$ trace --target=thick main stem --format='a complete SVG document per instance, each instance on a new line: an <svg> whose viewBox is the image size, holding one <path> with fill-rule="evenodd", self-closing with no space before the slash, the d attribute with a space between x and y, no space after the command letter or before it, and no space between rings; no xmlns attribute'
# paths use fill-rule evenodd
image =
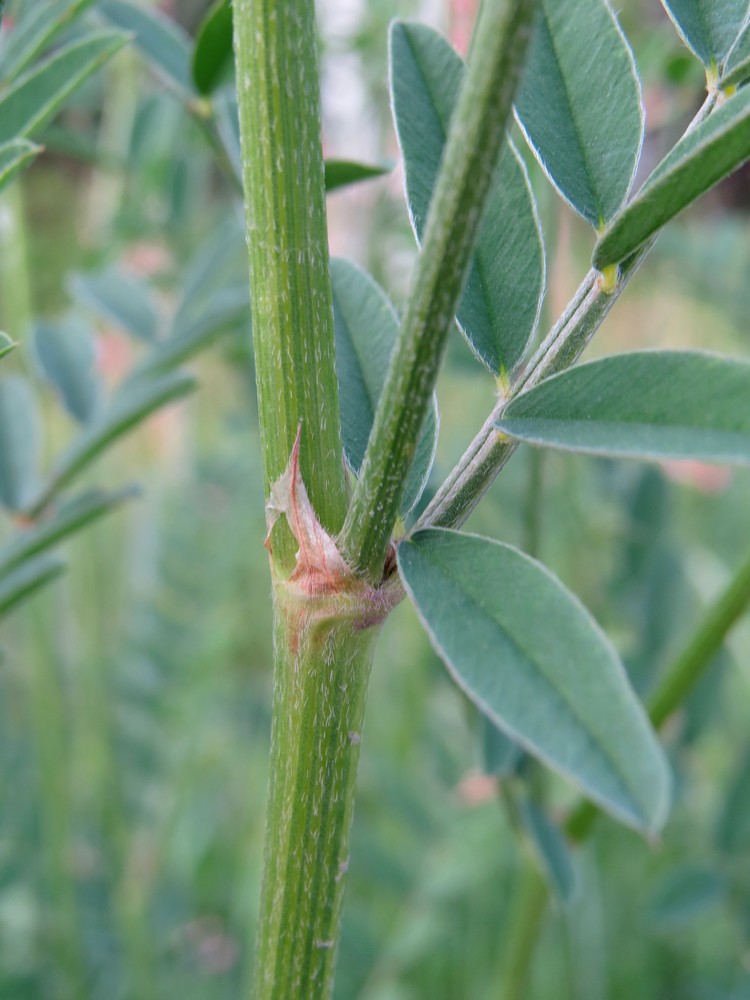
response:
<svg viewBox="0 0 750 1000"><path fill-rule="evenodd" d="M313 1000L330 996L348 857L348 840L354 804L354 791L372 652L378 629L356 630L351 621L329 621L299 628L286 608L277 605L275 631L276 667L269 809L267 820L264 877L257 945L254 995L257 1000Z"/></svg>
<svg viewBox="0 0 750 1000"><path fill-rule="evenodd" d="M344 523L346 496L339 418L325 204L314 0L234 0L234 10L238 93L260 427L266 494L285 469L300 426L302 475L318 518L329 533L336 534ZM273 538L276 569L284 575L293 569L296 544L281 520Z"/></svg>
<svg viewBox="0 0 750 1000"><path fill-rule="evenodd" d="M347 499L340 431L325 209L314 0L234 0L236 58L260 430L267 498L281 478L295 449L295 498L305 497L307 523L325 530L330 544L343 525ZM316 545L308 546L304 581L296 552L302 541L289 528L300 524L287 512L271 531L275 627L275 675L270 780L261 904L254 975L256 1000L313 1000L331 995L362 724L376 628L364 607L354 615L339 603L353 579L326 577L326 558Z"/></svg>

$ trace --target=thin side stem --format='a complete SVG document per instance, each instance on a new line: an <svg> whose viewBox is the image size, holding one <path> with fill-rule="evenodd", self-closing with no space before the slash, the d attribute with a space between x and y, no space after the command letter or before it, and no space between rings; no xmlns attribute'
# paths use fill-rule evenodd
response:
<svg viewBox="0 0 750 1000"><path fill-rule="evenodd" d="M341 537L342 552L352 567L375 583L379 580L406 479L441 364L447 337L462 289L507 124L530 33L536 0L486 0L475 35L465 78L451 122L440 172L430 207L421 253L418 259L413 286L375 418L363 464Z"/></svg>
<svg viewBox="0 0 750 1000"><path fill-rule="evenodd" d="M730 631L750 606L750 553L730 582L712 604L696 629L685 644L682 651L672 662L648 702L649 717L656 728L660 728L679 709L702 676L706 673ZM566 825L567 834L574 840L580 841L588 835L599 813L591 803L585 802L573 810Z"/></svg>
<svg viewBox="0 0 750 1000"><path fill-rule="evenodd" d="M260 427L266 494L286 468L298 431L301 427L300 459L303 479L318 519L331 535L341 530L346 510L346 491L340 430L325 205L316 27L313 0L234 0L234 14L238 93ZM276 572L291 572L297 544L281 518L273 538Z"/></svg>
<svg viewBox="0 0 750 1000"><path fill-rule="evenodd" d="M72 804L69 748L64 693L60 675L58 658L52 639L55 633L48 593L30 605L27 614L27 641L31 653L27 660L29 709L36 758L42 863L49 894L51 950L58 995L67 998L79 997L85 988L85 974L75 873L71 855Z"/></svg>
<svg viewBox="0 0 750 1000"><path fill-rule="evenodd" d="M517 891L516 904L510 915L511 931L507 946L503 953L503 962L501 974L501 987L497 995L504 1000L524 1000L529 970L538 938L539 931L546 909L548 894L547 886L534 861L525 858Z"/></svg>

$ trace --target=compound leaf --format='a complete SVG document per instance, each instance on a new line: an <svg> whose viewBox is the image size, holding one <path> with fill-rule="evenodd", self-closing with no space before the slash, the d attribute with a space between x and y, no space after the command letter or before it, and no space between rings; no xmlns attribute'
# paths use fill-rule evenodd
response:
<svg viewBox="0 0 750 1000"><path fill-rule="evenodd" d="M16 81L4 94L0 100L0 144L18 138L27 137L51 119L73 91L114 55L128 41L128 36L120 32L93 32L65 46Z"/></svg>

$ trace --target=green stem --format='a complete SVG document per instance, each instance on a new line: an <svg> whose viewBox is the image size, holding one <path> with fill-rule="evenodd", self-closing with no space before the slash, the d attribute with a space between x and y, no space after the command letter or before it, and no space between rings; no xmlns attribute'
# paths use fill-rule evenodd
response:
<svg viewBox="0 0 750 1000"><path fill-rule="evenodd" d="M710 607L702 622L682 651L676 658L649 700L649 715L654 725L658 728L680 707L712 661L731 629L745 612L750 604L750 553L728 585Z"/></svg>
<svg viewBox="0 0 750 1000"><path fill-rule="evenodd" d="M696 629L685 644L682 651L671 663L648 703L649 716L655 728L660 728L679 709L695 686L708 669L731 629L750 606L750 553L730 582L712 604ZM567 820L566 829L572 839L580 841L588 835L598 815L598 809L586 801L575 808Z"/></svg>
<svg viewBox="0 0 750 1000"><path fill-rule="evenodd" d="M374 582L379 581L406 479L428 407L463 284L507 124L530 33L536 0L486 0L474 39L465 78L451 122L439 176L430 207L423 242L408 303L364 459L341 538L342 552L351 566Z"/></svg>
<svg viewBox="0 0 750 1000"><path fill-rule="evenodd" d="M325 204L314 0L235 0L234 9L238 94L260 427L266 494L286 468L299 428L301 473L317 517L330 534L338 533L344 521L347 501L340 431ZM281 520L272 540L277 570L287 574L293 569L296 542Z"/></svg>
<svg viewBox="0 0 750 1000"><path fill-rule="evenodd" d="M428 526L457 527L464 523L519 445L495 429L495 425L509 403L519 395L545 379L571 366L581 355L659 237L657 233L634 254L620 265L614 286L593 268L586 275L569 304L509 392L500 399L471 444L444 482L414 527L415 531ZM711 92L688 128L688 133L708 116L715 106L716 96Z"/></svg>
<svg viewBox="0 0 750 1000"><path fill-rule="evenodd" d="M313 1000L330 996L348 856L348 838L354 803L354 792L367 689L376 629L357 631L350 622L331 620L299 629L290 626L290 617L277 607L275 631L276 664L270 786L262 895L257 944L254 995L257 1000Z"/></svg>
<svg viewBox="0 0 750 1000"><path fill-rule="evenodd" d="M503 954L503 962L500 979L502 985L498 994L504 1000L522 1000L526 995L526 986L529 968L532 960L541 924L545 913L548 896L547 886L534 861L526 858L520 877L516 905L510 916L510 935L507 947Z"/></svg>
<svg viewBox="0 0 750 1000"><path fill-rule="evenodd" d="M278 517L271 539L274 602L274 696L269 795L255 970L255 1000L315 1000L331 994L364 708L379 614L367 605L370 595L331 551L333 537L343 526L347 498L340 433L325 211L314 6L312 0L234 0L235 40L260 427L267 497L281 478L295 449L295 476L285 517ZM328 534L327 545L308 544L297 566L302 519L321 542L320 525ZM296 478L297 459L306 493ZM338 575L331 572L328 556L337 564ZM281 503L278 484L273 505Z"/></svg>
<svg viewBox="0 0 750 1000"><path fill-rule="evenodd" d="M41 854L50 896L50 915L53 963L59 987L54 993L67 1000L72 1000L85 992L85 977L80 932L76 882L72 866L70 837L71 825L71 794L70 765L65 706L66 699L61 682L56 653L51 639L56 633L55 624L51 620L49 595L30 605L27 619L29 656L27 661L29 706L38 775L41 837L43 848Z"/></svg>

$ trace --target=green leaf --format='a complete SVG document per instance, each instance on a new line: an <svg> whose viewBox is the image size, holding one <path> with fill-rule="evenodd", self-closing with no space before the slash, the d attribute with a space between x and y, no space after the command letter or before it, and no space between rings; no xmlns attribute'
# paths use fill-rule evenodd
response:
<svg viewBox="0 0 750 1000"><path fill-rule="evenodd" d="M73 276L68 284L72 297L141 341L152 342L156 338L158 321L148 288L144 282L122 272L116 266L97 273L80 273Z"/></svg>
<svg viewBox="0 0 750 1000"><path fill-rule="evenodd" d="M99 490L90 490L61 505L52 516L16 533L9 544L0 549L0 580L17 567L60 543L70 536L139 495L139 490L131 486L110 493Z"/></svg>
<svg viewBox="0 0 750 1000"><path fill-rule="evenodd" d="M13 180L23 167L27 165L42 151L42 147L25 140L20 139L4 143L0 147L0 191Z"/></svg>
<svg viewBox="0 0 750 1000"><path fill-rule="evenodd" d="M566 841L560 830L538 806L530 799L524 796L519 803L519 818L544 871L548 883L553 893L561 903L566 904L572 899L577 886L576 874L571 855Z"/></svg>
<svg viewBox="0 0 750 1000"><path fill-rule="evenodd" d="M600 270L620 262L633 253L656 232L702 194L750 158L750 88L746 88L729 98L706 119L683 137L653 172L623 211L604 232L594 250L593 263Z"/></svg>
<svg viewBox="0 0 750 1000"><path fill-rule="evenodd" d="M439 528L417 532L398 546L398 563L402 580L435 649L458 684L495 723L530 752L578 784L598 805L627 823L645 830L659 830L666 818L671 787L667 762L613 647L587 611L546 568L514 548L491 540Z"/></svg>
<svg viewBox="0 0 750 1000"><path fill-rule="evenodd" d="M242 284L247 285L247 265L245 259L245 233L238 216L232 212L212 233L210 237L198 248L183 275L182 294L172 323L172 335L176 334L188 324L201 319L211 312L215 296L228 287L237 288ZM245 295L249 303L249 287Z"/></svg>
<svg viewBox="0 0 750 1000"><path fill-rule="evenodd" d="M0 100L0 143L29 135L52 118L73 91L123 47L128 37L120 32L96 32L70 43L16 81Z"/></svg>
<svg viewBox="0 0 750 1000"><path fill-rule="evenodd" d="M213 107L217 132L229 162L237 179L241 182L242 174L242 163L239 130L238 108L235 88L224 88L213 97Z"/></svg>
<svg viewBox="0 0 750 1000"><path fill-rule="evenodd" d="M10 510L21 510L36 487L41 447L41 437L38 413L35 400L28 382L19 376L6 376L0 380L0 503Z"/></svg>
<svg viewBox="0 0 750 1000"><path fill-rule="evenodd" d="M95 415L100 396L100 382L95 369L95 345L90 329L75 316L55 323L41 322L34 331L34 348L40 366L45 376L58 393L66 409L78 422L87 423Z"/></svg>
<svg viewBox="0 0 750 1000"><path fill-rule="evenodd" d="M25 5L21 15L12 30L11 43L5 48L0 65L0 78L7 82L12 81L34 58L45 50L60 32L67 28L84 10L93 4L96 0L45 0L44 3L29 3Z"/></svg>
<svg viewBox="0 0 750 1000"><path fill-rule="evenodd" d="M29 506L31 513L36 515L45 509L53 497L90 464L109 446L136 427L157 410L193 391L197 386L196 380L187 374L177 372L157 379L133 383L124 387L113 399L108 408L76 439L68 450L58 459L49 482Z"/></svg>
<svg viewBox="0 0 750 1000"><path fill-rule="evenodd" d="M683 41L707 68L715 68L721 65L739 33L748 11L748 0L661 0Z"/></svg>
<svg viewBox="0 0 750 1000"><path fill-rule="evenodd" d="M687 458L740 463L750 463L750 363L701 352L644 351L608 357L575 367L550 378L510 402L496 427L512 437L542 445L597 454L651 458Z"/></svg>
<svg viewBox="0 0 750 1000"><path fill-rule="evenodd" d="M710 869L686 865L668 873L656 887L648 906L648 918L663 931L682 927L694 920L699 918L722 902L726 895L726 884L721 875Z"/></svg>
<svg viewBox="0 0 750 1000"><path fill-rule="evenodd" d="M337 371L343 443L347 462L356 475L360 472L375 413L386 378L391 355L398 335L399 323L396 312L382 289L364 272L348 261L338 259L331 262ZM416 504L424 489L433 461L436 447L438 422L436 404L434 399L419 441L402 500L401 513L408 511Z"/></svg>
<svg viewBox="0 0 750 1000"><path fill-rule="evenodd" d="M0 331L0 358L2 358L11 352L17 345L4 333Z"/></svg>
<svg viewBox="0 0 750 1000"><path fill-rule="evenodd" d="M483 364L497 375L512 370L523 355L536 326L544 288L544 255L539 223L526 172L514 147L508 143L501 154L457 316L457 320L471 348ZM417 240L421 241L447 135L447 131L463 75L463 61L440 35L425 26L395 21L390 33L390 65L394 118L404 162L407 197L412 224Z"/></svg>
<svg viewBox="0 0 750 1000"><path fill-rule="evenodd" d="M520 746L510 738L483 714L479 712L479 720L483 766L486 773L502 778L515 774L524 756L524 752Z"/></svg>
<svg viewBox="0 0 750 1000"><path fill-rule="evenodd" d="M574 209L598 229L614 216L627 196L634 177L643 139L643 115L638 78L631 50L606 0L543 0L516 100L516 116L528 142L553 184Z"/></svg>
<svg viewBox="0 0 750 1000"><path fill-rule="evenodd" d="M200 24L192 57L192 76L196 89L203 95L210 95L225 79L233 62L233 31L232 10L229 0L215 0Z"/></svg>
<svg viewBox="0 0 750 1000"><path fill-rule="evenodd" d="M173 369L208 347L219 337L233 330L243 327L249 339L251 331L251 318L248 283L246 279L241 285L217 290L212 297L209 307L196 317L174 325L173 332L165 339L158 342L136 367L135 374L140 378L145 372L150 375L159 374Z"/></svg>
<svg viewBox="0 0 750 1000"><path fill-rule="evenodd" d="M725 854L745 854L750 846L750 752L747 752L731 783L717 823L715 839L717 848Z"/></svg>
<svg viewBox="0 0 750 1000"><path fill-rule="evenodd" d="M727 56L724 65L721 82L721 88L736 87L750 79L750 14Z"/></svg>
<svg viewBox="0 0 750 1000"><path fill-rule="evenodd" d="M46 555L25 564L14 572L0 580L0 617L4 616L17 605L52 580L59 576L65 569L65 563L60 559L54 556Z"/></svg>
<svg viewBox="0 0 750 1000"><path fill-rule="evenodd" d="M325 161L325 188L328 193L343 187L348 186L385 175L393 169L391 164L372 165L346 160L331 159Z"/></svg>
<svg viewBox="0 0 750 1000"><path fill-rule="evenodd" d="M191 39L175 21L158 12L124 0L105 0L97 5L97 11L113 26L134 34L136 47L159 77L184 100L193 98L197 95L193 85L191 69Z"/></svg>

